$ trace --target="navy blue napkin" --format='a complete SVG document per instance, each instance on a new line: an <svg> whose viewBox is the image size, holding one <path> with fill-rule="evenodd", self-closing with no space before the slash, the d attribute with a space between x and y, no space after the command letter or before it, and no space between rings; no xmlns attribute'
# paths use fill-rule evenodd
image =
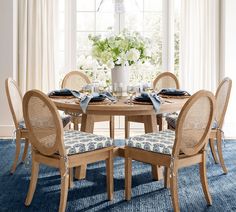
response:
<svg viewBox="0 0 236 212"><path fill-rule="evenodd" d="M59 89L61 90L56 90L52 91L49 93L48 94L49 97L54 96L73 96L77 98L80 98L80 92L76 91L77 90L63 89Z"/></svg>
<svg viewBox="0 0 236 212"><path fill-rule="evenodd" d="M157 114L160 108L161 102L160 96L159 98L158 94L154 93L149 93L151 94L144 92L143 91L139 97L135 97L136 102L137 101L152 102L153 106L154 109Z"/></svg>
<svg viewBox="0 0 236 212"><path fill-rule="evenodd" d="M166 95L171 96L191 96L188 92L183 90L172 88L163 88L165 89L161 89L161 90L158 94Z"/></svg>
<svg viewBox="0 0 236 212"><path fill-rule="evenodd" d="M86 95L81 98L80 102L80 106L83 112L86 113L86 110L90 101L92 102L93 101L102 101L106 99L104 98L107 98L112 101L116 101L116 99L108 92L104 92L100 94L98 93L94 93L90 95Z"/></svg>

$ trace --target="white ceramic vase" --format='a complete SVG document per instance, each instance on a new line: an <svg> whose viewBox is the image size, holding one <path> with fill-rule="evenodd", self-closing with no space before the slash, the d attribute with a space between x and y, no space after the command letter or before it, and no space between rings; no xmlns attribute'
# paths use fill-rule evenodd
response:
<svg viewBox="0 0 236 212"><path fill-rule="evenodd" d="M115 66L111 71L111 77L112 87L116 86L122 88L122 96L127 96L127 87L129 84L129 67L125 66Z"/></svg>

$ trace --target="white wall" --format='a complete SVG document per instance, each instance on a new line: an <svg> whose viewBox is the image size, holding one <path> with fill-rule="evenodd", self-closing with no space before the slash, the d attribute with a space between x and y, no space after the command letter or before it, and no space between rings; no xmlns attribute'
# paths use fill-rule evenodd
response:
<svg viewBox="0 0 236 212"><path fill-rule="evenodd" d="M0 136L8 136L12 135L13 128L12 125L12 120L8 106L5 93L5 82L4 82L7 77L14 77L13 73L15 73L14 70L16 67L16 63L14 63L16 56L14 52L15 46L15 42L13 42L15 37L15 24L15 16L14 12L16 11L14 5L14 0L0 0Z"/></svg>

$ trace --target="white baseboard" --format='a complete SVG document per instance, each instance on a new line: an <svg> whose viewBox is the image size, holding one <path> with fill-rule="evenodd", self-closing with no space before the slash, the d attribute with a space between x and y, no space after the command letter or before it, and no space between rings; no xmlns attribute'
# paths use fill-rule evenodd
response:
<svg viewBox="0 0 236 212"><path fill-rule="evenodd" d="M13 134L15 127L12 125L0 125L0 137L12 137L13 135Z"/></svg>

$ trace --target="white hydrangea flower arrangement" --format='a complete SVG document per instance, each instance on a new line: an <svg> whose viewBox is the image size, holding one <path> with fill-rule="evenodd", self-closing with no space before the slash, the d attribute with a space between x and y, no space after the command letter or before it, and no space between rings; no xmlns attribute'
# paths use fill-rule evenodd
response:
<svg viewBox="0 0 236 212"><path fill-rule="evenodd" d="M147 38L143 38L137 31L132 33L125 30L118 35L111 34L107 37L103 38L100 36L95 36L89 35L89 38L92 42L92 55L101 65L106 65L108 69L112 69L116 66L130 66L134 64L140 63L144 63L146 61L151 59L151 53L149 50L150 42Z"/></svg>

